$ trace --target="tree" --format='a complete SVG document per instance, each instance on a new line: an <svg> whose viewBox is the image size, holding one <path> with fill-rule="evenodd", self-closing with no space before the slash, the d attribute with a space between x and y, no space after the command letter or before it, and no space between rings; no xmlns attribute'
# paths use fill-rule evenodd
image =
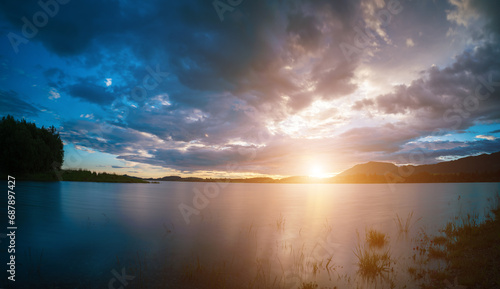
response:
<svg viewBox="0 0 500 289"><path fill-rule="evenodd" d="M53 126L46 128L37 128L34 123L27 122L24 119L19 121L15 120L13 116L8 115L0 120L0 171L4 173L15 174L26 174L51 171L54 168L59 170L63 161L64 154L62 141L59 134Z"/></svg>

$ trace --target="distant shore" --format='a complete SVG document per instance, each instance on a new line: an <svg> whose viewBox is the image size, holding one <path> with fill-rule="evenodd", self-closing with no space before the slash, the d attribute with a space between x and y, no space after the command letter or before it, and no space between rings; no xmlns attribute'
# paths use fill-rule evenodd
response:
<svg viewBox="0 0 500 289"><path fill-rule="evenodd" d="M32 181L51 182L64 181L87 182L95 182L118 183L150 183L150 182L141 178L134 177L126 175L121 175L105 173L101 173L85 170L79 169L81 170L64 170L48 172L28 174L21 175L16 177L17 180L24 181Z"/></svg>
<svg viewBox="0 0 500 289"><path fill-rule="evenodd" d="M277 179L263 177L257 178L240 178L236 179L224 178L203 178L189 177L185 178L178 176L171 176L160 178L146 178L143 180L158 182L156 181L175 182L204 182L227 183L264 183L287 184L385 184L389 183L393 184L400 183L464 183L491 182L500 182L500 176L491 175L493 176L481 177L469 176L465 177L460 174L437 174L423 178L419 178L419 176L406 178L396 178L391 175L388 176L380 175L375 176L357 175L347 178L338 178L334 177L330 178L318 178L302 176Z"/></svg>

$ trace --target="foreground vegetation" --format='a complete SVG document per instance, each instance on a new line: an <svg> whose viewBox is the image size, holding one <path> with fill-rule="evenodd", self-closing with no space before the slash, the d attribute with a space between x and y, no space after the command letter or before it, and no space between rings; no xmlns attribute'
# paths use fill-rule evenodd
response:
<svg viewBox="0 0 500 289"><path fill-rule="evenodd" d="M494 200L489 200L495 205L484 223L479 223L477 215L471 214L461 217L457 217L453 222L449 222L439 236L428 236L422 231L419 247L417 247L418 254L425 256L424 263L440 260L446 263L446 267L438 269L429 269L424 266L410 267L409 270L416 281L420 280L422 288L439 289L445 285L449 288L500 288L500 214L499 197Z"/></svg>

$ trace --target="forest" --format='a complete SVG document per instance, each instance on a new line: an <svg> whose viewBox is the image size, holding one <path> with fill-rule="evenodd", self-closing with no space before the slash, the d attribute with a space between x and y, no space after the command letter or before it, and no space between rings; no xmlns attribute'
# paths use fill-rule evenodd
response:
<svg viewBox="0 0 500 289"><path fill-rule="evenodd" d="M0 172L12 175L25 175L30 174L43 173L56 170L60 170L64 156L63 143L58 132L54 126L38 128L35 123L28 122L24 119L16 121L12 115L3 116L0 122Z"/></svg>

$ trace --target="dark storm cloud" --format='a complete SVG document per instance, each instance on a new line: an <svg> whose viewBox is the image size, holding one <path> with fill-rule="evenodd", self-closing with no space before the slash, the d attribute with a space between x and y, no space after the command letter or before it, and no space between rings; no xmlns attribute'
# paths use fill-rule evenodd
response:
<svg viewBox="0 0 500 289"><path fill-rule="evenodd" d="M72 96L86 101L102 105L111 104L116 97L117 96L109 91L107 91L105 87L94 84L87 80L82 80L81 82L65 87L65 91Z"/></svg>
<svg viewBox="0 0 500 289"><path fill-rule="evenodd" d="M58 88L62 87L67 79L67 75L61 69L57 68L51 68L44 71L43 74L47 80L48 85L52 87Z"/></svg>
<svg viewBox="0 0 500 289"><path fill-rule="evenodd" d="M294 1L287 3L279 1L246 1L238 7L238 17L225 22L220 21L210 1L153 1L143 2L138 6L118 1L72 1L59 7L59 11L39 32L33 41L40 41L50 50L60 55L85 57L85 63L98 64L106 54L119 52L126 47L130 48L138 60L147 63L152 61L161 63L174 74L182 85L191 89L207 91L230 91L253 104L278 101L283 93L291 96L298 90L293 78L280 73L280 69L290 61L297 61L299 54L313 53L329 41L333 50L338 50L338 44L352 36L349 32L357 12L357 1ZM337 61L331 69L320 65L316 67L312 80L318 79L320 83L317 93L335 95L349 93L354 86L350 81L354 66L344 66L342 61ZM22 6L10 1L3 1L0 7L6 18L17 28L23 27L22 17L28 18L41 9L35 1L28 1ZM340 19L340 23L332 24L329 29L325 29L325 23ZM334 59L331 51L319 57ZM250 92L257 98L249 98L246 92Z"/></svg>
<svg viewBox="0 0 500 289"><path fill-rule="evenodd" d="M293 13L288 16L288 21L287 32L295 37L296 43L306 50L313 51L317 50L319 47L321 39L320 23L318 21L314 16L310 15L297 14Z"/></svg>
<svg viewBox="0 0 500 289"><path fill-rule="evenodd" d="M110 167L113 168L120 169L127 168L131 168L129 167L117 166L114 165Z"/></svg>
<svg viewBox="0 0 500 289"><path fill-rule="evenodd" d="M484 30L483 41L480 45L459 54L451 64L443 68L434 66L421 73L421 77L413 81L408 85L401 85L395 86L392 92L378 96L374 99L365 99L358 101L353 105L353 109L359 110L366 109L375 109L382 115L395 115L403 117L404 121L400 122L399 132L405 131L410 134L401 134L393 140L383 139L380 143L388 142L393 146L382 145L388 154L384 158L407 157L411 153L402 147L409 148L408 141L414 140L418 137L449 131L459 133L473 125L483 122L498 122L500 118L500 66L499 31L497 27L491 24L498 22L498 17L490 11L485 11L490 9L498 11L499 5L486 1L475 1L463 6L455 11L449 11L450 19L465 26L471 15L481 15L487 23ZM434 149L425 149L426 144L418 143L413 145L425 147L416 149L424 152L421 163L433 163L441 156L466 156L472 154L497 151L500 146L497 140L479 140L460 143L442 142L434 142L430 144ZM377 137L367 137L367 149L377 151ZM435 149L438 145L449 145L450 148Z"/></svg>
<svg viewBox="0 0 500 289"><path fill-rule="evenodd" d="M128 148L133 147L132 153L136 153L140 149L142 145L150 147L153 142L149 140L139 132L130 129L126 129L105 123L86 120L78 120L76 121L71 121L63 122L61 133L62 139L68 142L77 145L83 146L104 152L118 155L129 151Z"/></svg>
<svg viewBox="0 0 500 289"><path fill-rule="evenodd" d="M420 136L418 132L414 130L407 130L404 123L400 123L395 125L390 123L377 127L366 127L354 128L340 135L342 141L351 145L350 149L354 152L358 151L361 152L374 152L388 154L393 153L401 149L402 146L409 140L414 139Z"/></svg>
<svg viewBox="0 0 500 289"><path fill-rule="evenodd" d="M411 117L410 126L419 129L424 133L437 129L461 130L466 129L478 121L500 121L500 61L500 50L498 44L494 42L485 44L471 51L467 51L457 57L454 63L442 69L435 67L428 69L422 78L415 80L409 85L400 85L395 87L393 92L376 97L375 104L369 103L359 103L356 107L373 105L381 112L385 114L401 114Z"/></svg>
<svg viewBox="0 0 500 289"><path fill-rule="evenodd" d="M94 39L105 35L120 28L116 26L122 24L121 29L125 29L133 23L125 24L126 15L121 14L120 1L68 1L69 3L60 6L56 1L57 9L52 6L49 9L54 12L53 17L49 16L46 25L37 26L36 23L42 20L34 20L33 16L40 11L44 12L44 9L39 5L37 0L28 0L21 3L20 5L19 1L2 1L0 5L0 10L8 21L9 20L16 29L12 32L24 37L28 36L22 34L22 28L28 22L28 26L34 27L36 29L28 28L27 30L29 34L34 34L33 40L40 41L50 50L60 55L74 55L86 51L92 43ZM22 20L24 16L27 20L27 22ZM39 1L44 3L50 1Z"/></svg>
<svg viewBox="0 0 500 289"><path fill-rule="evenodd" d="M21 99L17 93L13 91L6 91L0 89L0 115L5 116L9 114L19 118L28 117L32 117L38 115L40 110L32 105Z"/></svg>

